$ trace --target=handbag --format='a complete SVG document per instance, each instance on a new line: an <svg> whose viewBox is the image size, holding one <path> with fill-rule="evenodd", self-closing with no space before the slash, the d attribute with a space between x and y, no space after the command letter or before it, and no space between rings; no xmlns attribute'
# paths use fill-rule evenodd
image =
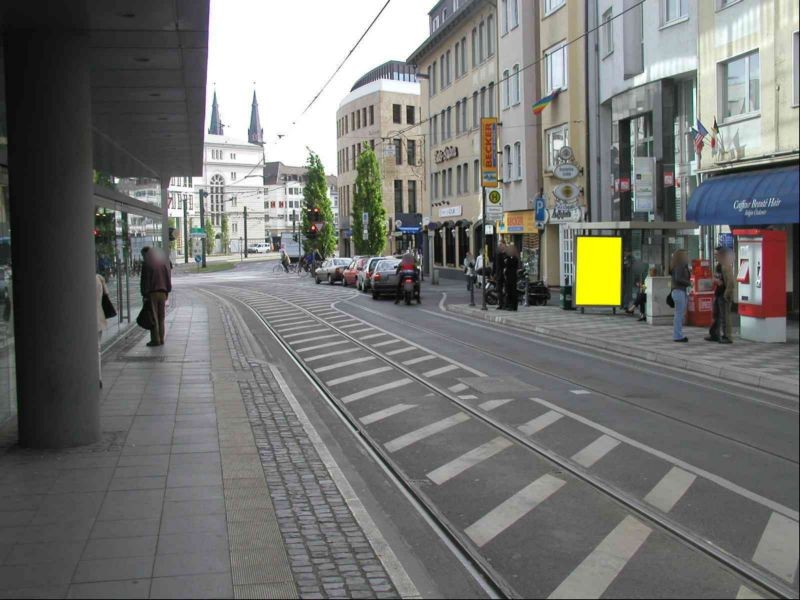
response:
<svg viewBox="0 0 800 600"><path fill-rule="evenodd" d="M106 319L110 319L117 316L117 312L107 293L103 293L101 303L103 312Z"/></svg>
<svg viewBox="0 0 800 600"><path fill-rule="evenodd" d="M667 295L666 300L667 305L671 308L675 308L675 302L672 296L672 291L669 291L671 292Z"/></svg>
<svg viewBox="0 0 800 600"><path fill-rule="evenodd" d="M149 300L145 300L139 313L136 319L137 326L149 331L153 329L154 325L154 322L151 305Z"/></svg>

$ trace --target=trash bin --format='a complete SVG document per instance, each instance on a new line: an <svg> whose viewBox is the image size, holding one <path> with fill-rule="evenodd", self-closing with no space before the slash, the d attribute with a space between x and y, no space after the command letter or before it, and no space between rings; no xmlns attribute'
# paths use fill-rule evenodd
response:
<svg viewBox="0 0 800 600"><path fill-rule="evenodd" d="M688 309L687 324L691 326L702 327L710 327L713 321L713 312L714 292L699 293L695 292L688 297Z"/></svg>
<svg viewBox="0 0 800 600"><path fill-rule="evenodd" d="M572 297L573 291L572 285L569 284L569 279L565 279L565 284L561 287L560 296L560 305L563 310L574 310Z"/></svg>

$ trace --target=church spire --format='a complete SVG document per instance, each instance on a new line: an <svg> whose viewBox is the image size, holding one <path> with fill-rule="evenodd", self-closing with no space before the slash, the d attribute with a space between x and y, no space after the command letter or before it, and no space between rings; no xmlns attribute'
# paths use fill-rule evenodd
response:
<svg viewBox="0 0 800 600"><path fill-rule="evenodd" d="M254 90L252 103L250 123L248 131L248 142L252 144L263 145L264 143L263 134L263 130L261 127L256 95L256 91Z"/></svg>
<svg viewBox="0 0 800 600"><path fill-rule="evenodd" d="M210 125L208 133L214 135L224 135L224 127L220 118L219 110L216 93L216 89L214 91L212 106L212 112Z"/></svg>

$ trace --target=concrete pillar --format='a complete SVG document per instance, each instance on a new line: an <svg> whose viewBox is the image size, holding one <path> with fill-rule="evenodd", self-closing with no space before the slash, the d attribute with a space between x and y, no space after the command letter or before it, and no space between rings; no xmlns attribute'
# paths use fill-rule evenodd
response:
<svg viewBox="0 0 800 600"><path fill-rule="evenodd" d="M5 60L13 262L19 438L21 446L37 448L62 448L93 443L99 439L99 379L97 355L97 316L95 283L94 210L92 175L92 143L88 39L81 35L49 31L12 31L5 33Z"/></svg>
<svg viewBox="0 0 800 600"><path fill-rule="evenodd" d="M161 200L162 230L162 248L166 256L172 258L171 253L171 245L169 239L169 198L168 189L170 182L170 178L163 176L160 182Z"/></svg>

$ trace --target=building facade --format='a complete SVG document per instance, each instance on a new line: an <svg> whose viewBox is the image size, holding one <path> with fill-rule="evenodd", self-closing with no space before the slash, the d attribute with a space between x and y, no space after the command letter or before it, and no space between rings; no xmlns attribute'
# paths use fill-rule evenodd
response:
<svg viewBox="0 0 800 600"><path fill-rule="evenodd" d="M498 61L497 10L492 4L478 0L453 1L441 0L429 13L429 36L407 61L416 65L421 78L422 107L427 140L425 160L428 167L426 196L428 213L425 217L427 231L426 264L456 269L462 262L467 252L480 252L484 237L482 218L482 194L480 172L480 118L498 116L499 95L497 83Z"/></svg>
<svg viewBox="0 0 800 600"><path fill-rule="evenodd" d="M361 226L361 217L351 215L355 192L358 156L368 147L375 151L381 171L383 205L388 218L389 238L385 252L397 253L412 247L418 247L422 241L421 228L422 223L425 164L424 160L425 144L418 125L423 115L420 100L420 86L417 82L413 67L399 61L389 61L361 77L340 104L337 113L337 164L339 208L339 245L342 256L353 255L352 228Z"/></svg>
<svg viewBox="0 0 800 600"><path fill-rule="evenodd" d="M501 176L503 183L504 220L498 229L506 240L517 245L532 277L538 281L540 274L540 238L532 204L543 190L542 167L542 141L541 118L530 109L541 97L540 63L534 61L530 48L539 48L539 3L519 0L501 0L498 6L498 28L500 112L499 145L501 153Z"/></svg>

